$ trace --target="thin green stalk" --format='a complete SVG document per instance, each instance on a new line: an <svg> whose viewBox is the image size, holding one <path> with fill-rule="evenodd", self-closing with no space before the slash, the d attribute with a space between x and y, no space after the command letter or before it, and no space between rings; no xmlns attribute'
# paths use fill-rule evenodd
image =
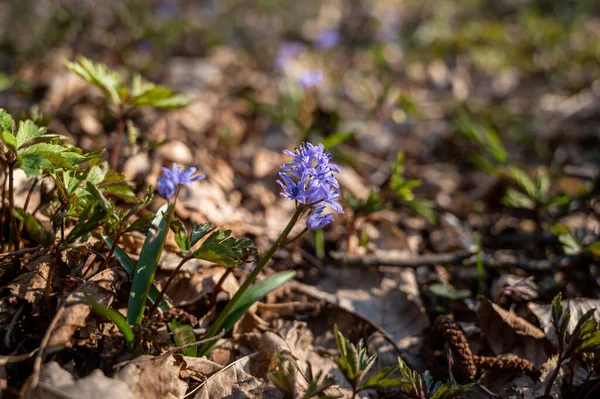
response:
<svg viewBox="0 0 600 399"><path fill-rule="evenodd" d="M33 192L36 186L40 179L36 178L35 178L28 192L25 203L24 202L23 211L27 212L31 198ZM24 219L23 221L20 222L18 229L18 235L21 236L25 223Z"/></svg>
<svg viewBox="0 0 600 399"><path fill-rule="evenodd" d="M184 258L180 262L172 272L167 281L164 285L154 303L151 309L148 314L148 323L151 320L153 315L157 309L160 303L164 297L166 291L172 282L178 272L184 264L193 258L189 256Z"/></svg>
<svg viewBox="0 0 600 399"><path fill-rule="evenodd" d="M212 325L205 337L211 337L219 333L224 321L234 308L236 304L242 296L248 289L257 277L276 251L283 243L297 222L304 209L303 207L298 207L289 222L276 241L259 261L248 277L240 287ZM203 345L199 351L199 355L205 355L207 350L213 346L211 345Z"/></svg>
<svg viewBox="0 0 600 399"><path fill-rule="evenodd" d="M14 163L10 159L8 164L9 172L9 209L11 224L11 236L15 252L20 249L20 243L18 234L17 223L15 215L14 192Z"/></svg>

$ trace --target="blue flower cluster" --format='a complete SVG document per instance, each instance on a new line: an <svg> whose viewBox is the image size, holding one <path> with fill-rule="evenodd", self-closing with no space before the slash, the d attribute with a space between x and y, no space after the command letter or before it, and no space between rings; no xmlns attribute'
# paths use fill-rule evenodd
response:
<svg viewBox="0 0 600 399"><path fill-rule="evenodd" d="M298 83L304 90L308 90L318 85L324 81L323 73L319 71L315 71L311 70L306 72L299 77Z"/></svg>
<svg viewBox="0 0 600 399"><path fill-rule="evenodd" d="M175 163L173 163L172 169L164 168L160 169L164 172L157 182L157 190L160 195L167 200L171 200L177 191L177 186L180 184L188 184L197 180L203 179L207 176L203 174L192 176L197 170L195 167L181 168Z"/></svg>
<svg viewBox="0 0 600 399"><path fill-rule="evenodd" d="M276 182L285 190L280 194L283 198L294 200L313 209L307 220L307 226L311 229L317 229L327 225L333 221L333 215L329 213L323 213L327 206L336 212L344 213L339 201L340 195L339 185L333 173L340 173L339 167L331 162L332 156L321 143L315 146L310 143L304 143L294 152L285 149L284 154L294 157L292 161L281 166L280 179Z"/></svg>

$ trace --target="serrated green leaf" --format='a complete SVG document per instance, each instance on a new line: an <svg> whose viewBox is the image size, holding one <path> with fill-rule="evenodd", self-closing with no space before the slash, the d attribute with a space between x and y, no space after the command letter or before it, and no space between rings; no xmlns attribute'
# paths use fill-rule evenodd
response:
<svg viewBox="0 0 600 399"><path fill-rule="evenodd" d="M461 385L454 387L449 382L439 387L431 396L430 399L453 399L459 396L468 392L472 389L473 384Z"/></svg>
<svg viewBox="0 0 600 399"><path fill-rule="evenodd" d="M101 89L107 95L114 105L121 105L121 98L119 94L122 88L122 81L120 75L109 68L105 65L100 63L95 63L84 57L80 56L75 63L66 61L65 64L68 68L88 82Z"/></svg>
<svg viewBox="0 0 600 399"><path fill-rule="evenodd" d="M531 200L540 201L540 194L534 182L525 171L515 166L511 166L509 169L509 173L514 180Z"/></svg>
<svg viewBox="0 0 600 399"><path fill-rule="evenodd" d="M600 331L596 331L591 333L584 337L580 345L575 348L574 352L579 354L598 351L600 348Z"/></svg>
<svg viewBox="0 0 600 399"><path fill-rule="evenodd" d="M173 204L165 204L157 213L152 223L154 227L147 235L141 250L140 256L136 266L129 298L127 319L130 324L137 325L141 324L148 295L153 283L156 270L165 242L169 228L167 220L172 216L173 208Z"/></svg>
<svg viewBox="0 0 600 399"><path fill-rule="evenodd" d="M171 109L180 108L189 104L190 102L188 99L168 88L160 86L156 86L148 89L131 99L131 104L135 106L150 106L159 109Z"/></svg>
<svg viewBox="0 0 600 399"><path fill-rule="evenodd" d="M1 108L0 109L0 132L5 133L3 132L11 133L12 135L13 129L13 119L11 115L5 110Z"/></svg>
<svg viewBox="0 0 600 399"><path fill-rule="evenodd" d="M19 122L19 127L16 136L16 145L19 150L26 144L30 141L42 135L46 132L46 128L42 127L38 127L34 122L29 120Z"/></svg>
<svg viewBox="0 0 600 399"><path fill-rule="evenodd" d="M207 260L223 266L230 267L236 266L243 261L246 256L258 250L252 245L251 241L244 239L237 240L230 236L231 230L217 230L210 235L192 255L195 258Z"/></svg>
<svg viewBox="0 0 600 399"><path fill-rule="evenodd" d="M378 389L389 388L397 386L401 384L399 380L395 378L389 378L389 376L399 367L395 366L391 366L382 369L369 378L360 385L360 390L371 389Z"/></svg>
<svg viewBox="0 0 600 399"><path fill-rule="evenodd" d="M195 223L192 229L192 232L190 236L190 246L192 247L201 239L206 235L211 232L215 230L216 226L208 222L200 224Z"/></svg>
<svg viewBox="0 0 600 399"><path fill-rule="evenodd" d="M61 244L61 247L64 248L91 232L103 224L103 223L108 217L108 213L100 206L96 204L91 204L84 209L75 225Z"/></svg>
<svg viewBox="0 0 600 399"><path fill-rule="evenodd" d="M43 157L52 163L53 166L62 168L73 169L77 164L86 160L85 156L81 155L81 151L73 147L66 147L62 145L43 143L37 143L26 148L20 153L23 155L38 155Z"/></svg>
<svg viewBox="0 0 600 399"><path fill-rule="evenodd" d="M42 170L52 171L54 168L51 162L43 156L34 154L26 154L20 156L16 166L21 169L26 173L27 177L40 177L44 174L40 171Z"/></svg>

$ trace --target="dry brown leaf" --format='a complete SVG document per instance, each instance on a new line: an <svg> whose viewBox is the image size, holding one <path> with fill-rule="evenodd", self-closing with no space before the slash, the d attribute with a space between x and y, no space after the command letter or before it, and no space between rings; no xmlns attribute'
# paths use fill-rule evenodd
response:
<svg viewBox="0 0 600 399"><path fill-rule="evenodd" d="M44 296L44 290L47 283L47 279L50 268L50 263L53 261L49 255L43 255L33 259L27 263L25 267L30 272L26 272L15 278L11 284L6 287L9 293L7 300L13 303L18 299L23 300L31 304L35 302Z"/></svg>
<svg viewBox="0 0 600 399"><path fill-rule="evenodd" d="M244 398L251 397L249 393L253 390L264 385L264 382L252 375L250 372L252 361L258 357L258 353L253 354L239 359L215 373L200 385L194 396L195 399L219 399L227 397L232 398Z"/></svg>
<svg viewBox="0 0 600 399"><path fill-rule="evenodd" d="M224 267L214 267L210 268L206 268L194 273L179 273L167 290L167 295L173 301L173 306L178 307L190 305L200 300L204 296L212 293L216 284L226 271ZM236 292L239 287L237 281L233 275L229 274L222 285L221 289L231 295Z"/></svg>
<svg viewBox="0 0 600 399"><path fill-rule="evenodd" d="M184 379L191 377L203 381L209 376L222 369L224 367L219 364L209 360L204 357L190 357L179 354L172 354L173 357L182 364L180 372L180 377Z"/></svg>
<svg viewBox="0 0 600 399"><path fill-rule="evenodd" d="M173 355L165 355L156 357L148 356L141 356L129 362L115 374L115 380L124 381L136 398L155 399L179 399L184 395L187 389L187 384L179 378L181 369L186 363L180 358Z"/></svg>
<svg viewBox="0 0 600 399"><path fill-rule="evenodd" d="M109 306L120 287L129 278L126 272L120 268L112 268L103 271L94 276L78 289L67 297L64 303L65 309L57 323L48 343L48 347L45 353L51 353L71 344L71 339L76 330L85 326L87 318L91 312L90 307L85 298L86 294L92 295L97 301L107 306Z"/></svg>
<svg viewBox="0 0 600 399"><path fill-rule="evenodd" d="M99 369L95 370L88 376L77 380L67 371L62 368L58 363L51 361L43 366L40 373L40 381L38 387L38 393L37 397L41 399L61 399L66 397L71 398L101 399L114 398L125 399L133 399L138 398L132 392L127 383L119 380L106 377Z"/></svg>
<svg viewBox="0 0 600 399"><path fill-rule="evenodd" d="M496 304L491 302L486 298L480 297L477 315L482 334L486 339L493 352L497 355L508 353L512 353L525 358L532 362L538 369L548 357L545 350L546 341L544 332L537 327L515 314L505 310Z"/></svg>
<svg viewBox="0 0 600 399"><path fill-rule="evenodd" d="M600 299L580 298L576 298L574 299L567 299L562 301L563 309L570 309L571 315L567 329L568 333L572 333L577 323L583 314L590 310L595 308L594 319L600 323ZM529 302L528 307L538 319L541 327L544 331L548 339L556 346L556 335L552 327L551 320L551 304L541 305Z"/></svg>
<svg viewBox="0 0 600 399"><path fill-rule="evenodd" d="M381 273L370 269L346 268L339 269L329 268L327 276L320 280L317 288L325 292L329 292L337 305L354 313L373 324L376 328L384 331L391 336L398 347L410 357L418 352L418 339L429 325L429 321L421 301L414 270L410 269L399 269L396 275L385 276Z"/></svg>

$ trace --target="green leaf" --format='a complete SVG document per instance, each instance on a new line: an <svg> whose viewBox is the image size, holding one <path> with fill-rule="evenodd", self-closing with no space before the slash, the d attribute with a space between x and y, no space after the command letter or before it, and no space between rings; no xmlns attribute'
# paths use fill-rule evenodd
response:
<svg viewBox="0 0 600 399"><path fill-rule="evenodd" d="M557 334L559 333L559 327L560 320L563 314L562 299L562 293L558 293L553 299L551 309L552 323Z"/></svg>
<svg viewBox="0 0 600 399"><path fill-rule="evenodd" d="M536 204L534 200L533 200L528 196L512 188L508 188L505 196L502 200L503 204L509 207L515 208L526 209L535 209Z"/></svg>
<svg viewBox="0 0 600 399"><path fill-rule="evenodd" d="M232 230L217 230L210 235L192 255L195 258L207 260L226 267L232 267L236 266L243 261L246 256L257 251L257 248L253 246L251 241L246 239L237 240L230 236Z"/></svg>
<svg viewBox="0 0 600 399"><path fill-rule="evenodd" d="M206 235L211 232L216 228L212 223L206 222L207 223L198 224L194 223L194 224L190 238L190 247L192 247L201 239Z"/></svg>
<svg viewBox="0 0 600 399"><path fill-rule="evenodd" d="M450 382L448 382L441 386L431 395L430 399L452 399L457 397L468 392L472 389L473 384L461 385L455 387L454 388Z"/></svg>
<svg viewBox="0 0 600 399"><path fill-rule="evenodd" d="M15 217L24 223L24 227L27 232L32 239L37 243L44 246L49 247L54 241L54 237L52 233L45 230L42 226L40 222L30 213L26 212L22 209L15 209Z"/></svg>
<svg viewBox="0 0 600 399"><path fill-rule="evenodd" d="M323 146L328 150L353 138L355 134L351 132L336 132L326 137L322 142Z"/></svg>
<svg viewBox="0 0 600 399"><path fill-rule="evenodd" d="M16 154L17 152L17 143L16 138L12 133L12 132L5 131L1 133L0 134L0 138L6 147L11 151Z"/></svg>
<svg viewBox="0 0 600 399"><path fill-rule="evenodd" d="M585 253L590 254L594 256L599 256L600 258L600 241L599 241L585 247L584 250Z"/></svg>
<svg viewBox="0 0 600 399"><path fill-rule="evenodd" d="M109 318L119 329L123 335L129 349L133 350L135 336L133 331L127 322L123 315L122 315L117 311L108 307L105 305L95 300L90 294L86 294L86 300L91 306L92 311L96 313L101 316Z"/></svg>
<svg viewBox="0 0 600 399"><path fill-rule="evenodd" d="M6 132L7 133L11 133L12 135L13 129L13 119L11 115L5 110L1 108L0 109L0 132L2 133Z"/></svg>
<svg viewBox="0 0 600 399"><path fill-rule="evenodd" d="M141 324L145 307L150 289L151 289L159 259L163 249L169 228L168 225L168 220L171 216L173 211L173 204L165 204L158 211L152 223L155 228L148 233L145 241L142 247L139 259L137 263L133 279L128 306L128 321L130 324L137 325Z"/></svg>
<svg viewBox="0 0 600 399"><path fill-rule="evenodd" d="M27 177L43 177L41 170L45 170L52 171L54 168L51 162L42 156L33 154L29 155L25 154L20 156L16 166L21 169L26 173Z"/></svg>
<svg viewBox="0 0 600 399"><path fill-rule="evenodd" d="M133 276L135 272L136 264L134 260L120 247L117 245L115 248L114 254L116 258L129 275ZM148 297L152 303L155 303L158 297L160 292L153 282L151 286ZM156 309L162 313L163 313L171 309L171 305L163 298ZM104 240L109 247L112 247L113 243L112 239L103 233L102 232L102 236Z"/></svg>
<svg viewBox="0 0 600 399"><path fill-rule="evenodd" d="M101 225L108 218L108 214L102 207L95 204L91 204L84 209L79 218L76 224L61 244L61 248L65 248L77 240L85 236Z"/></svg>
<svg viewBox="0 0 600 399"><path fill-rule="evenodd" d="M475 122L465 115L458 119L456 123L457 130L470 140L479 145L497 162L501 164L506 164L508 161L508 155L498 134L491 126L487 126L481 123Z"/></svg>
<svg viewBox="0 0 600 399"><path fill-rule="evenodd" d="M85 156L81 155L81 150L74 147L69 147L62 145L43 143L37 143L26 148L20 153L23 155L36 155L41 156L51 162L54 167L73 169L75 165L86 160Z"/></svg>
<svg viewBox="0 0 600 399"><path fill-rule="evenodd" d="M509 174L531 200L538 202L541 200L540 192L539 192L535 183L534 182L525 171L515 166L511 166L509 169Z"/></svg>
<svg viewBox="0 0 600 399"><path fill-rule="evenodd" d="M194 343L196 342L196 340L193 328L189 325L182 325L173 329L172 331L175 343L179 347ZM190 347L181 350L181 353L186 356L197 357L197 347Z"/></svg>
<svg viewBox="0 0 600 399"><path fill-rule="evenodd" d="M582 343L575 348L575 353L581 354L582 353L586 353L593 352L597 351L600 347L600 331L596 331L589 334L582 340Z"/></svg>
<svg viewBox="0 0 600 399"><path fill-rule="evenodd" d="M389 378L389 376L399 367L395 366L391 366L382 369L362 383L360 386L360 390L371 389L378 389L389 388L397 386L401 384L399 380L395 378Z"/></svg>
<svg viewBox="0 0 600 399"><path fill-rule="evenodd" d="M46 128L42 127L38 127L32 120L28 120L26 121L21 121L19 124L19 128L17 132L16 139L16 145L19 150L26 144L32 140L42 135L46 132Z"/></svg>
<svg viewBox="0 0 600 399"><path fill-rule="evenodd" d="M100 63L95 63L84 57L80 56L75 63L66 61L65 64L69 69L81 77L89 83L99 88L107 95L114 105L120 105L121 101L119 93L122 88L122 81L120 75L109 68L105 65Z"/></svg>
<svg viewBox="0 0 600 399"><path fill-rule="evenodd" d="M269 293L282 286L296 275L296 271L283 271L269 276L262 280L257 282L242 295L229 315L223 323L222 328L225 329L225 333L229 332L237 322L253 304L261 300Z"/></svg>
<svg viewBox="0 0 600 399"><path fill-rule="evenodd" d="M190 239L183 223L178 217L174 217L171 223L171 229L174 233L174 238L178 246L182 252L186 253L191 248Z"/></svg>
<svg viewBox="0 0 600 399"><path fill-rule="evenodd" d="M295 271L284 271L272 275L256 283L243 294L224 321L221 328L225 330L225 333L229 332L253 304L263 299L267 294L283 285L295 276ZM200 355L202 356L210 352L211 350L217 342L215 340L214 342L207 344Z"/></svg>
<svg viewBox="0 0 600 399"><path fill-rule="evenodd" d="M154 86L131 99L131 104L135 106L150 106L159 109L173 109L180 108L189 104L190 100L168 88L160 86Z"/></svg>

